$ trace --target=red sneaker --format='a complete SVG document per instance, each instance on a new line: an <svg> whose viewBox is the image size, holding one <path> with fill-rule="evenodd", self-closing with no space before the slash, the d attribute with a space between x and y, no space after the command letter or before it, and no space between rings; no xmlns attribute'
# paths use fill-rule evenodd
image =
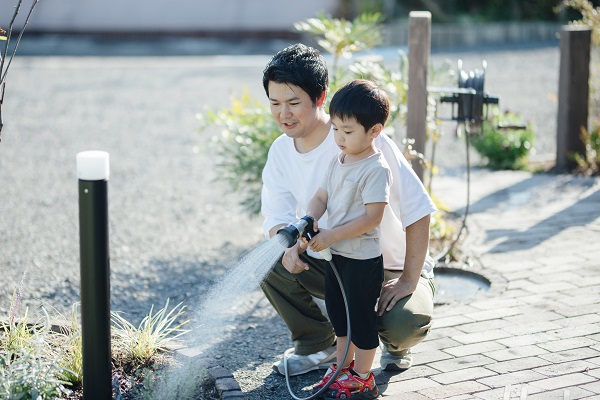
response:
<svg viewBox="0 0 600 400"><path fill-rule="evenodd" d="M336 371L337 369L337 364L332 364L328 369L325 374L320 383L319 383L313 387L312 392L312 393L316 393L318 391L327 384ZM349 367L343 368L341 373L339 374L341 375L349 370L349 368L353 368L354 366L354 360L350 363Z"/></svg>
<svg viewBox="0 0 600 400"><path fill-rule="evenodd" d="M368 377L365 379L360 378L351 368L348 371L341 374L332 385L330 385L323 398L327 400L334 399L376 399L379 395L378 389L376 385L374 375L370 372Z"/></svg>

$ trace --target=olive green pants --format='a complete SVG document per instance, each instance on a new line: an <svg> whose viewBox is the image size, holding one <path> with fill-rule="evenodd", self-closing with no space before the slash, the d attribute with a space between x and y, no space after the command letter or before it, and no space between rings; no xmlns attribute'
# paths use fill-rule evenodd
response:
<svg viewBox="0 0 600 400"><path fill-rule="evenodd" d="M300 258L311 267L299 274L290 274L279 261L262 283L261 287L267 298L282 318L290 331L296 354L303 355L312 354L332 346L335 341L335 336L332 325L311 296L324 299L324 282L326 262L302 254ZM428 333L432 323L434 284L432 280L421 277L417 288L414 293L398 301L392 310L378 318L378 329L380 340L391 354L398 355L422 341ZM387 281L399 277L402 271L386 271L384 279Z"/></svg>

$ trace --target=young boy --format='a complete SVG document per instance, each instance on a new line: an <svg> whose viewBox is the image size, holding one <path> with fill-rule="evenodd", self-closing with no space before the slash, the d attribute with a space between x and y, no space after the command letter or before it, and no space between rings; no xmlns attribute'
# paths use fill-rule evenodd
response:
<svg viewBox="0 0 600 400"><path fill-rule="evenodd" d="M327 310L337 338L337 364L332 365L315 389L319 390L341 365L342 372L326 392L326 398L338 398L340 393L350 394L350 398L376 398L379 394L371 369L379 342L377 323L376 305L384 278L383 261L379 241L379 226L390 198L391 172L380 150L375 147L374 140L381 132L389 114L389 101L387 95L372 82L365 80L355 80L342 87L332 98L329 111L333 127L335 141L341 151L331 162L319 189L309 203L306 214L315 218L314 229L318 229L317 222L327 210L330 229L323 229L308 242L312 250L318 252L330 247L333 255L333 262L341 278L348 303L351 327L351 342L347 356L343 360L348 334L344 301L336 278L331 268L327 268L325 276L325 299Z"/></svg>

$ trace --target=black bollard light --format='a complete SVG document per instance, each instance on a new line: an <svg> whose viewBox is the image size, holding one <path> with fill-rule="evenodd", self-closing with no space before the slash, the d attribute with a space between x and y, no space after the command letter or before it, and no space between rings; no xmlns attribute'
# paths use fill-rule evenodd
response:
<svg viewBox="0 0 600 400"><path fill-rule="evenodd" d="M106 400L112 398L111 376L112 376L110 326L110 281L108 227L108 201L107 190L109 174L109 154L101 151L85 151L77 154L77 175L79 182L80 263L81 285L80 292L81 304L83 373L83 400Z"/></svg>

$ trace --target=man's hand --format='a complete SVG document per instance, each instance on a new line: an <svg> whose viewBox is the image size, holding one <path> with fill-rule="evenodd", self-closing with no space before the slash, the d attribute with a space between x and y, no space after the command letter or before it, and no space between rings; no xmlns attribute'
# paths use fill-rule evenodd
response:
<svg viewBox="0 0 600 400"><path fill-rule="evenodd" d="M283 266L292 274L298 274L304 271L309 269L309 266L300 259L299 254L303 253L306 249L307 245L304 241L298 240L296 244L290 248L286 249L283 256L282 261Z"/></svg>
<svg viewBox="0 0 600 400"><path fill-rule="evenodd" d="M383 283L381 293L378 302L378 311L377 309L378 316L382 316L385 311L390 311L395 305L401 299L412 294L416 289L416 284L411 282L407 279L403 279L404 274L399 278L393 279ZM418 278L416 283L418 284Z"/></svg>

